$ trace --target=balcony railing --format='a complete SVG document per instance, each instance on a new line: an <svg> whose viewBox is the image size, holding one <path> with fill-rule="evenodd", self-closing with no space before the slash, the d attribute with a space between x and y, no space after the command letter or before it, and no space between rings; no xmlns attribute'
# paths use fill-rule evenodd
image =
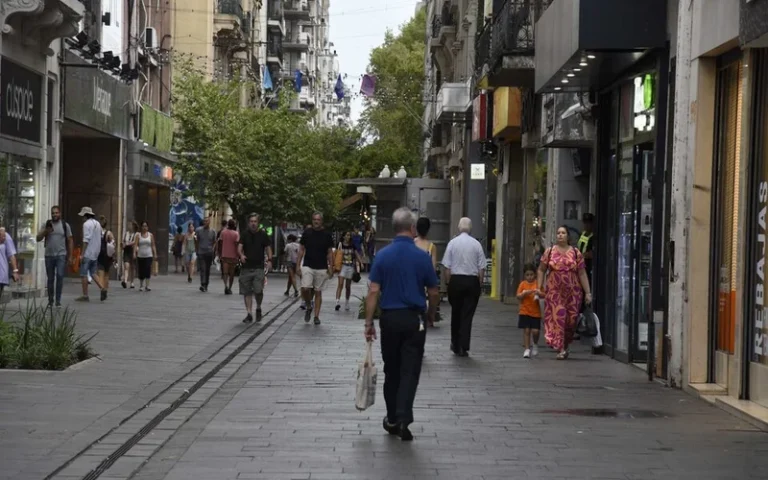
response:
<svg viewBox="0 0 768 480"><path fill-rule="evenodd" d="M241 19L241 22L244 18L244 14L240 0L218 0L217 7L217 13L224 14L234 15Z"/></svg>
<svg viewBox="0 0 768 480"><path fill-rule="evenodd" d="M507 0L498 14L492 21L492 29L490 53L490 60L493 65L505 55L531 56L535 54L534 41L534 29L536 9L536 5L543 2L534 0Z"/></svg>
<svg viewBox="0 0 768 480"><path fill-rule="evenodd" d="M283 60L283 52L281 44L269 43L267 46L267 57L277 57L281 63Z"/></svg>
<svg viewBox="0 0 768 480"><path fill-rule="evenodd" d="M447 1L444 2L440 13L433 16L432 21L432 37L437 38L442 27L452 26L455 27L456 23L455 19L451 11L451 2Z"/></svg>
<svg viewBox="0 0 768 480"><path fill-rule="evenodd" d="M476 36L475 45L475 70L478 77L482 72L483 66L487 64L490 56L491 36L492 32L491 23L486 23L481 32Z"/></svg>
<svg viewBox="0 0 768 480"><path fill-rule="evenodd" d="M274 20L281 21L283 18L283 1L271 1L268 5L268 20Z"/></svg>

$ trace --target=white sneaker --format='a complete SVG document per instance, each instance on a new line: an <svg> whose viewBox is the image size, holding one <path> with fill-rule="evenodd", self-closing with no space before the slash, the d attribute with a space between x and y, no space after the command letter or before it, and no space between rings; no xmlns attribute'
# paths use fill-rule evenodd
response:
<svg viewBox="0 0 768 480"><path fill-rule="evenodd" d="M345 302L345 311L350 311L350 306L349 302Z"/></svg>
<svg viewBox="0 0 768 480"><path fill-rule="evenodd" d="M523 358L531 358L531 351L530 349L527 349L524 351Z"/></svg>
<svg viewBox="0 0 768 480"><path fill-rule="evenodd" d="M532 358L533 357L537 357L539 353L538 345L533 345L531 351Z"/></svg>

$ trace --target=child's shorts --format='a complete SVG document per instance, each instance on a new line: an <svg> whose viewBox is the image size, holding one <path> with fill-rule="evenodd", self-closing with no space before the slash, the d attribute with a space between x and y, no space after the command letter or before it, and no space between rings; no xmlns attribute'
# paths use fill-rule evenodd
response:
<svg viewBox="0 0 768 480"><path fill-rule="evenodd" d="M519 315L518 328L525 329L529 329L540 330L541 324L541 318L532 317L527 315Z"/></svg>

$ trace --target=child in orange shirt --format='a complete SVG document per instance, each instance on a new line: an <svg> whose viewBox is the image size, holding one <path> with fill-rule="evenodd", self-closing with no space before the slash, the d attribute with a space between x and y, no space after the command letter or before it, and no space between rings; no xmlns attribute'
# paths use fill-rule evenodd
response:
<svg viewBox="0 0 768 480"><path fill-rule="evenodd" d="M524 272L524 279L520 284L517 291L517 297L520 301L518 328L524 329L524 358L530 358L538 355L538 344L540 335L541 317L540 306L538 296L538 287L536 281L536 268L532 265L526 265ZM533 340L531 344L531 336Z"/></svg>

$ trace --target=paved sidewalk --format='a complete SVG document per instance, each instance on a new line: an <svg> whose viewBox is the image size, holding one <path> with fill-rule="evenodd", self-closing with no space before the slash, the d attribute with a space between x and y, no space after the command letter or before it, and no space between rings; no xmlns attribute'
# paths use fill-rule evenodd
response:
<svg viewBox="0 0 768 480"><path fill-rule="evenodd" d="M317 479L566 479L764 479L768 470L768 437L751 426L690 395L646 381L643 371L579 349L568 362L555 362L553 352L543 350L539 359L524 360L513 309L484 299L477 312L470 358L456 358L448 351L449 323L429 331L422 381L417 395L413 444L386 435L380 424L385 411L380 388L376 405L364 413L354 409L354 375L363 350L362 322L356 318L357 301L352 312L333 312L333 288L327 289L322 326L305 325L301 310L281 295L284 277L273 276L268 287L265 309L276 307L265 319L263 327L243 328L240 296L225 297L216 282L212 292L204 296L180 277L160 278L149 295L117 289L107 302L79 306L83 331L99 331L95 346L104 359L74 371L50 373L0 372L0 479L41 479L58 469L54 479L150 480ZM567 409L621 409L619 418L572 415ZM76 285L67 285L68 301L76 294ZM384 377L377 345L380 385ZM352 294L364 294L361 283Z"/></svg>
<svg viewBox="0 0 768 480"><path fill-rule="evenodd" d="M116 426L229 338L245 329L241 321L245 313L240 295L224 296L220 277L212 278L210 292L205 294L198 291L199 281L196 277L191 285L186 282L186 276L170 275L152 280L152 292L144 293L129 289L123 290L118 282L112 282L110 298L104 303L98 302L98 290L92 286L90 304L77 304L73 301L79 293L79 284L72 280L66 282L63 303L79 310L78 331L84 333L99 332L92 343L101 360L90 362L76 370L61 372L37 372L0 370L0 479L41 479L89 444ZM265 312L283 300L284 276L269 277L264 303Z"/></svg>
<svg viewBox="0 0 768 480"><path fill-rule="evenodd" d="M415 442L405 444L383 432L380 422L385 412L380 387L376 405L362 414L354 409L354 374L363 350L362 324L353 313L326 313L322 327L306 326L298 310L265 345L263 355L247 364L131 478L144 480L315 479L505 479L528 478L551 479L764 479L768 470L768 435L702 401L647 381L641 370L580 350L567 362L557 362L549 349L536 360L524 360L513 309L484 299L476 315L471 357L457 358L448 351L449 331L447 322L429 333L423 375L416 402ZM621 409L635 412L624 418L587 417L565 413L567 409ZM379 384L384 382L379 360ZM643 411L651 411L650 418L641 418Z"/></svg>

